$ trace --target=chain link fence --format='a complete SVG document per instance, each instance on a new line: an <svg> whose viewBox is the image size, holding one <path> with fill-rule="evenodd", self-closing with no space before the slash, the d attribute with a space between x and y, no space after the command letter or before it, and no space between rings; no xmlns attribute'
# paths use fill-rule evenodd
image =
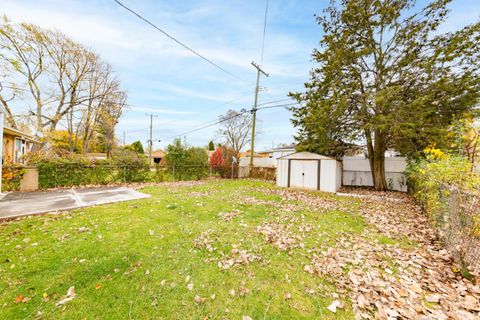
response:
<svg viewBox="0 0 480 320"><path fill-rule="evenodd" d="M455 187L443 187L440 193L441 208L436 218L436 226L440 237L448 250L449 250L456 260L460 262L462 266L467 266L472 270L480 273L480 194L463 191Z"/></svg>

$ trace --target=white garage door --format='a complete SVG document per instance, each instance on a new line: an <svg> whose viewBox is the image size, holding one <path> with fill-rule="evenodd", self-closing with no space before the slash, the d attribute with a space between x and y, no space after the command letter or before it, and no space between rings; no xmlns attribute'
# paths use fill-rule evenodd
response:
<svg viewBox="0 0 480 320"><path fill-rule="evenodd" d="M318 184L318 160L291 160L290 169L290 186L292 187L317 190Z"/></svg>

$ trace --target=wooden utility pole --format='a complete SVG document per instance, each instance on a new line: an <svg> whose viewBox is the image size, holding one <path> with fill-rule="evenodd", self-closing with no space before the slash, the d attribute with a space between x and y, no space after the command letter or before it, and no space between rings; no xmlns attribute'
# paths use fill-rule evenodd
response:
<svg viewBox="0 0 480 320"><path fill-rule="evenodd" d="M145 115L150 116L150 133L148 142L149 144L149 164L153 163L152 162L152 148L153 142L152 138L153 122L153 117L158 117L158 115L148 114L148 113Z"/></svg>
<svg viewBox="0 0 480 320"><path fill-rule="evenodd" d="M269 76L266 72L262 70L260 66L254 62L250 63L257 69L257 74L255 92L254 102L254 106L251 112L253 116L252 121L252 134L251 138L250 159L250 167L254 167L253 166L254 146L255 140L256 116L258 99L260 74L264 74L267 78Z"/></svg>

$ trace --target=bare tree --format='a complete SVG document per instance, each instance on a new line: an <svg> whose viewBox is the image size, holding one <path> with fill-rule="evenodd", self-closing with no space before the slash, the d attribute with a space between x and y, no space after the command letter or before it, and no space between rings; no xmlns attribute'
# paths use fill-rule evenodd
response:
<svg viewBox="0 0 480 320"><path fill-rule="evenodd" d="M36 125L37 131L42 131L42 115L44 104L44 92L41 88L40 82L47 66L45 60L44 47L42 44L45 38L43 33L38 31L36 27L32 25L23 23L18 25L14 25L4 16L0 25L0 38L2 52L1 56L2 60L9 64L14 69L16 74L20 75L24 78L26 85L26 91L29 91L35 103L35 112L31 112L36 116Z"/></svg>
<svg viewBox="0 0 480 320"><path fill-rule="evenodd" d="M219 117L219 121L221 121L221 127L218 131L217 134L223 138L226 144L229 148L233 149L237 157L243 148L249 144L251 140L252 118L251 114L245 113L240 113L236 111L232 110L228 110L225 114Z"/></svg>
<svg viewBox="0 0 480 320"><path fill-rule="evenodd" d="M125 106L126 94L120 91L116 91L115 93L111 95L112 101L107 101L101 105L98 111L99 116L97 123L97 132L101 137L107 156L107 158L110 158L112 149L115 147L115 127L118 123L118 121L122 114Z"/></svg>
<svg viewBox="0 0 480 320"><path fill-rule="evenodd" d="M99 128L103 128L103 134L109 142L114 141L114 128L125 107L126 93L120 89L120 84L113 71L111 66L90 50L75 42L59 31L46 30L31 24L14 24L4 17L0 22L0 77L4 77L0 83L0 102L8 109L7 120L15 126L15 120L11 111L11 105L19 104L18 97L22 98L21 102L29 108L27 117L35 117L35 126L37 133L51 134L60 126L67 129L70 151L77 151L76 147L81 139L84 152L88 152L91 140L97 137ZM11 83L10 87L23 92L4 91L4 83Z"/></svg>

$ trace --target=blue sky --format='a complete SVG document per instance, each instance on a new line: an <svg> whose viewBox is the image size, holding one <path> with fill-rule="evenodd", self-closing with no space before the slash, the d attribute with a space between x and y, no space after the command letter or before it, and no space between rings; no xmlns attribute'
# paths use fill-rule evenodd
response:
<svg viewBox="0 0 480 320"><path fill-rule="evenodd" d="M34 23L42 27L58 29L98 53L115 68L128 95L129 109L122 118L117 128L119 137L125 130L127 143L139 140L145 143L148 138L149 120L145 113L154 113L154 140L163 140L154 144L155 148L162 147L171 142L175 136L213 120L228 109L251 108L253 101L255 70L249 63L260 60L265 1L184 0L180 1L122 0L124 4L140 13L166 31L243 80L238 80L216 69L138 19L110 0L0 0L0 12L17 22L24 21ZM322 30L315 22L314 13L320 13L330 1L285 0L281 1L270 0L263 68L271 75L267 78L262 78L261 85L268 89L260 93L259 103L287 98L287 92L301 90L310 69L315 65L310 59L311 50L318 45ZM286 110L277 108L264 110L258 113L261 130L256 150L269 148L274 144L293 142L294 129L290 123L290 113ZM480 0L456 0L450 6L451 14L441 31L455 30L478 19L480 14ZM217 127L211 127L186 135L187 143L194 145L206 145L211 138L215 140ZM427 1L419 1L420 6Z"/></svg>

